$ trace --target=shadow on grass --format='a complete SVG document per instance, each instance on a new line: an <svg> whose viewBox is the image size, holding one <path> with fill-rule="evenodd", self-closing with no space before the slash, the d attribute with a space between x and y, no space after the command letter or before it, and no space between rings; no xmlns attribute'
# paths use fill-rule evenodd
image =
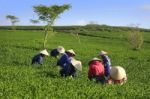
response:
<svg viewBox="0 0 150 99"><path fill-rule="evenodd" d="M43 71L38 73L41 75L43 75L47 77L55 78L59 78L59 77L55 72L51 71Z"/></svg>
<svg viewBox="0 0 150 99"><path fill-rule="evenodd" d="M13 47L21 49L27 49L32 50L30 49L38 51L41 50L42 47L37 48L39 47L35 47L31 46L33 47L25 46L17 45L13 45ZM50 52L53 48L49 48Z"/></svg>
<svg viewBox="0 0 150 99"><path fill-rule="evenodd" d="M149 44L150 42L150 41L144 41L144 42Z"/></svg>
<svg viewBox="0 0 150 99"><path fill-rule="evenodd" d="M36 47L23 46L16 45L14 46L13 47L21 49L29 49L32 50L30 49L35 50L39 51L41 49Z"/></svg>
<svg viewBox="0 0 150 99"><path fill-rule="evenodd" d="M12 64L10 65L19 66L30 66L30 64L25 62L16 61L12 61Z"/></svg>

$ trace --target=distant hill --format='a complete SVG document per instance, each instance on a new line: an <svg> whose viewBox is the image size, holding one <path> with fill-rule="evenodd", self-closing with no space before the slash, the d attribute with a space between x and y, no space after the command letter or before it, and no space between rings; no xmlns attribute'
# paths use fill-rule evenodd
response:
<svg viewBox="0 0 150 99"><path fill-rule="evenodd" d="M111 31L116 32L127 31L131 30L131 27L116 26L101 25L93 24L89 24L85 26L54 26L54 31L59 32L68 32L76 30L79 31L102 31L113 32ZM43 30L44 26L16 26L16 29L19 30ZM0 30L11 30L11 26L0 26ZM146 32L150 32L150 29L146 29L140 28L140 30Z"/></svg>

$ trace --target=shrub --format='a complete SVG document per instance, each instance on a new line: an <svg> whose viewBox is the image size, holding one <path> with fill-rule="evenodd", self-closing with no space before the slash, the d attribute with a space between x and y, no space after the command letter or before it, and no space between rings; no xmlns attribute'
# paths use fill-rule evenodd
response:
<svg viewBox="0 0 150 99"><path fill-rule="evenodd" d="M143 43L143 39L142 32L139 31L141 30L137 27L132 27L130 31L129 32L128 36L128 40L131 46L134 50L138 50L142 48L141 47Z"/></svg>

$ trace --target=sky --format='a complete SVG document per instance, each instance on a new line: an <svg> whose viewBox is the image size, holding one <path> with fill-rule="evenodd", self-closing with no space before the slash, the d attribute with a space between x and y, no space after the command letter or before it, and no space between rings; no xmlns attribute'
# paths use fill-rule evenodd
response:
<svg viewBox="0 0 150 99"><path fill-rule="evenodd" d="M98 24L102 24L114 26L130 26L131 24L135 24L143 28L149 28L150 30L150 0L0 0L0 26L9 25L11 25L10 21L6 19L6 15L14 15L18 17L20 21L16 24L19 25L32 25L32 24L29 19L38 19L38 18L37 14L33 11L33 6L36 5L41 5L39 4L50 6L54 4L61 5L65 4L69 4L73 7L61 14L59 18L56 20L54 25L58 26L67 25L85 25L91 22L97 23ZM41 22L37 25L43 25L46 23Z"/></svg>

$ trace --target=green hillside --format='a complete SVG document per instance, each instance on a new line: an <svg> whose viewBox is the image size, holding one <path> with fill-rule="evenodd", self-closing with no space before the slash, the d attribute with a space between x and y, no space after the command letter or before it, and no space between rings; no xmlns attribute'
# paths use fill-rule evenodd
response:
<svg viewBox="0 0 150 99"><path fill-rule="evenodd" d="M142 99L140 98L146 99L150 98L150 78L149 80L150 74L150 31L142 31L144 38L144 43L141 50L138 51L132 50L127 41L127 31L122 29L118 31L119 27L117 30L112 29L111 31L103 30L89 31L87 28L85 32L81 30L79 33L80 43L75 35L70 31L66 33L65 31L58 32L50 35L48 40L47 47L48 51L60 45L64 46L67 50L73 48L77 55L75 58L82 61L83 67L83 71L78 73L78 77L74 79L64 78L59 77L59 69L55 66L56 60L52 58L48 57L45 58L43 66L31 65L31 58L41 50L44 36L43 32L40 30L18 30L14 31L1 29L0 32L0 79L0 99L18 99L22 98L37 99L95 99L102 99L100 98L109 99ZM88 61L94 57L98 54L100 50L104 50L108 51L113 67L118 65L123 66L126 70L128 79L127 83L121 86L117 85L105 85L97 84L93 81L89 81L87 77L88 65Z"/></svg>

